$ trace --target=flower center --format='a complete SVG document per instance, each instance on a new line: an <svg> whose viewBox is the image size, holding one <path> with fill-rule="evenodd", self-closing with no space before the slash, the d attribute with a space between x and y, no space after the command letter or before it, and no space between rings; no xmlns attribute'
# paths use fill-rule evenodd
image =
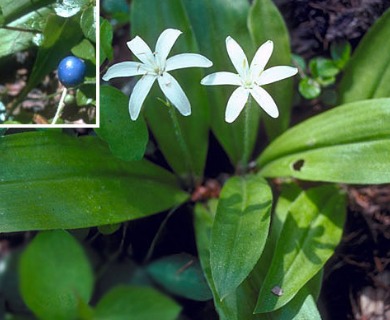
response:
<svg viewBox="0 0 390 320"><path fill-rule="evenodd" d="M153 65L153 69L157 76L162 76L165 71L165 61L166 60L162 61L157 53L158 52L154 52L153 54L154 58Z"/></svg>

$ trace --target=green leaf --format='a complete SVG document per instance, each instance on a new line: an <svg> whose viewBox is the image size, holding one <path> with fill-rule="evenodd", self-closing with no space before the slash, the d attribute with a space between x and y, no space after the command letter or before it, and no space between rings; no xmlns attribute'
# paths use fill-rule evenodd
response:
<svg viewBox="0 0 390 320"><path fill-rule="evenodd" d="M55 2L55 0L33 0L35 1L27 0L0 0L0 5L1 11L3 18L3 24L6 25L22 17L23 16L28 14L41 8L49 5Z"/></svg>
<svg viewBox="0 0 390 320"><path fill-rule="evenodd" d="M185 7L193 29L201 52L213 62L213 67L205 71L209 74L220 71L227 71L236 72L228 55L226 49L225 39L229 35L238 42L245 52L249 60L254 56L254 46L248 34L247 21L249 9L249 3L245 0L231 0L219 1L199 0L195 1L189 0L184 0ZM244 147L243 141L244 137L245 119L244 112L231 124L225 122L225 111L227 103L234 89L230 86L220 86L216 87L207 87L210 107L211 121L211 129L229 157L234 166L243 161ZM247 142L251 153L256 140L259 123L260 113L260 109L257 105L253 104L250 110L249 119L249 136Z"/></svg>
<svg viewBox="0 0 390 320"><path fill-rule="evenodd" d="M146 161L134 162L124 162L115 158L101 141L95 137L84 137L79 139L55 132L30 132L28 133L8 135L0 138L0 152L2 156L2 165L0 171L0 210L2 217L0 232L65 228L79 228L117 223L142 217L168 209L185 201L188 196L178 188L176 178L166 171Z"/></svg>
<svg viewBox="0 0 390 320"><path fill-rule="evenodd" d="M100 66L104 61L107 57L110 60L114 59L113 58L113 48L112 46L113 32L111 24L106 20L102 18L101 17L100 32Z"/></svg>
<svg viewBox="0 0 390 320"><path fill-rule="evenodd" d="M313 58L310 62L309 64L311 73L315 77L326 77L324 78L336 76L339 72L339 70L335 64L332 60L320 57L316 58Z"/></svg>
<svg viewBox="0 0 390 320"><path fill-rule="evenodd" d="M344 221L346 200L344 195L335 187L331 185L311 189L302 193L291 206L279 238L271 264L261 288L255 312L260 313L273 311L283 306L291 300L298 292L323 266L332 254L341 237ZM280 295L273 293L276 286L280 287L284 292Z"/></svg>
<svg viewBox="0 0 390 320"><path fill-rule="evenodd" d="M332 42L330 48L331 55L333 60L336 65L340 70L343 69L349 60L351 55L351 51L352 49L350 43L347 41L342 41L338 42Z"/></svg>
<svg viewBox="0 0 390 320"><path fill-rule="evenodd" d="M298 293L286 306L275 311L269 314L270 319L275 320L304 320L308 319L313 320L320 320L322 319L316 305L316 303L312 295L308 294L306 290L304 291L302 290L303 294Z"/></svg>
<svg viewBox="0 0 390 320"><path fill-rule="evenodd" d="M217 206L217 201L213 200L205 204L197 204L195 208L195 230L197 247L201 264L214 296L214 303L221 320L228 319L232 319L239 320L243 319L250 320L280 320L303 319L318 319L304 317L309 315L303 312L308 308L303 305L308 294L318 294L322 278L320 273L311 279L288 304L275 312L264 314L253 314L256 303L257 297L259 291L272 257L262 255L255 268L248 277L235 291L228 295L225 299L221 300L217 292L211 275L209 246L211 230ZM291 202L295 199L296 190L292 191L295 188L289 188L288 194L286 193L283 206L288 207ZM271 253L274 253L274 246L272 246ZM278 204L280 212L282 206Z"/></svg>
<svg viewBox="0 0 390 320"><path fill-rule="evenodd" d="M93 5L93 7L89 7L85 10L83 12L81 16L80 22L80 26L82 30L85 37L93 42L96 42L96 9Z"/></svg>
<svg viewBox="0 0 390 320"><path fill-rule="evenodd" d="M250 175L245 177L233 177L227 181L222 190L214 223L212 228L210 250L210 261L213 279L218 293L221 298L225 297L242 283L252 270L256 263L259 259L264 247L267 238L270 221L270 211L272 204L272 193L270 188L265 180L259 176Z"/></svg>
<svg viewBox="0 0 390 320"><path fill-rule="evenodd" d="M156 98L166 99L156 83L143 106L149 126L160 148L169 164L175 172L185 179L194 178L198 181L203 175L208 145L208 124L209 120L207 96L205 89L199 83L203 75L202 69L198 68L176 70L173 74L190 100L192 112L190 117L184 117L177 113L179 124L179 129L175 127L170 117L168 108ZM170 56L180 53L200 53L190 26L182 1L172 0L163 1L157 0L144 1L140 0L133 0L131 10L132 36L138 35L153 48L159 35L166 28L177 28L183 32L175 44ZM183 152L183 145L178 141L177 133L181 134L185 141L187 152Z"/></svg>
<svg viewBox="0 0 390 320"><path fill-rule="evenodd" d="M131 286L117 286L104 296L99 302L96 307L95 315L94 319L99 320L104 320L108 319L113 320L125 320L129 319L146 320L154 319L165 320L175 320L179 315L181 308L172 300L151 288Z"/></svg>
<svg viewBox="0 0 390 320"><path fill-rule="evenodd" d="M274 51L268 64L267 67L285 65L291 65L292 59L290 49L289 33L282 16L275 5L272 0L255 0L250 11L248 22L250 33L256 48L268 40L274 41ZM272 140L288 128L290 120L293 92L293 79L287 79L280 82L265 87L274 99L280 112L280 116L276 120L267 116L264 117L267 133Z"/></svg>
<svg viewBox="0 0 390 320"><path fill-rule="evenodd" d="M84 39L78 44L72 48L71 52L76 56L82 59L88 60L92 62L94 64L96 64L96 57L95 48L89 40L85 39Z"/></svg>
<svg viewBox="0 0 390 320"><path fill-rule="evenodd" d="M321 88L319 84L314 79L307 77L302 79L301 79L299 83L299 91L302 96L307 99L313 99L318 97L321 93Z"/></svg>
<svg viewBox="0 0 390 320"><path fill-rule="evenodd" d="M139 117L135 122L130 119L128 108L129 98L119 90L110 86L102 86L100 89L100 128L95 129L97 134L110 145L110 148L114 155L123 160L139 160L143 158L148 140L148 132L146 124L143 118Z"/></svg>
<svg viewBox="0 0 390 320"><path fill-rule="evenodd" d="M46 231L38 234L31 242L22 254L20 262L20 289L24 300L31 310L41 319L56 319L61 320L76 319L80 302L87 303L92 296L93 284L93 276L91 267L84 253L82 248L74 238L65 231Z"/></svg>
<svg viewBox="0 0 390 320"><path fill-rule="evenodd" d="M148 272L154 281L156 282L169 292L179 296L198 301L204 301L212 299L212 294L204 276L198 260L194 257L188 254L184 253L165 257L151 263L147 268Z"/></svg>
<svg viewBox="0 0 390 320"><path fill-rule="evenodd" d="M14 54L17 52L22 51L34 46L33 39L36 33L32 32L19 31L0 28L0 37L2 40L0 48L0 58ZM44 8L25 15L9 24L7 25L10 27L15 27L23 29L27 29L31 28L28 25L33 21L41 21L47 19L48 15L51 14L51 10Z"/></svg>
<svg viewBox="0 0 390 320"><path fill-rule="evenodd" d="M82 35L77 19L73 18L67 19L59 17L60 16L50 15L44 30L44 40L42 45L39 49L30 77L26 86L19 96L16 104L20 103L33 88L44 79L46 75L56 69L61 59L67 55L67 54L74 46L80 42Z"/></svg>
<svg viewBox="0 0 390 320"><path fill-rule="evenodd" d="M289 130L266 148L257 161L263 176L268 177L276 177L289 176L305 180L351 183L390 183L390 173L387 169L390 165L390 159L388 152L390 145L390 99L383 98L352 103L337 107L305 121Z"/></svg>
<svg viewBox="0 0 390 320"><path fill-rule="evenodd" d="M76 95L76 101L78 106L96 105L96 84L84 84L77 88Z"/></svg>
<svg viewBox="0 0 390 320"><path fill-rule="evenodd" d="M339 93L340 103L344 103L374 98L386 97L390 97L390 57L388 53L390 50L390 43L388 40L390 37L390 8L383 15L370 29L359 44L351 59L346 67L344 75L340 84L340 89Z"/></svg>

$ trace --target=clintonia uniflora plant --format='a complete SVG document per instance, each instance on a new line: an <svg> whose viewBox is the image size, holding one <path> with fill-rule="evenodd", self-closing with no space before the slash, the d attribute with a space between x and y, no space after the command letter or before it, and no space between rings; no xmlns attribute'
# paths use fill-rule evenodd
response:
<svg viewBox="0 0 390 320"><path fill-rule="evenodd" d="M383 70L390 65L389 56L376 48L388 44L390 25L390 13L385 14L354 53L339 86L340 105L289 128L294 86L291 78L297 71L291 65L288 31L280 14L271 0L190 1L131 0L131 39L128 45L138 60L114 64L102 73L105 80L117 77L141 76L128 99L128 89L133 84L124 78L119 90L106 83L101 87L101 122L96 136L78 138L57 132L32 132L7 135L1 138L2 168L0 172L1 216L0 232L100 227L91 231L104 242L120 238L119 251L100 264L99 275L110 280L111 266L119 264L118 256L125 256L126 283L137 280L127 270L137 269L149 277L145 288L111 282L112 290L100 293L102 297L96 304L89 305L93 292L93 278L88 261L73 236L64 231L41 232L29 245L21 259L21 288L23 299L36 315L48 318L154 318L157 313L164 319L177 319L185 299L200 301L212 300L219 319L321 319L316 303L321 285L323 268L341 239L346 210L346 185L389 183L390 115L390 93ZM103 19L101 25L102 56L113 61L112 30L109 22ZM164 245L167 234L175 236L175 246ZM234 90L229 86L212 88L200 84L225 84L238 86ZM166 97L165 107L157 107L161 93ZM197 254L185 245L190 241L196 242ZM112 237L99 234L107 232L107 224L115 233ZM219 71L230 69L232 61L238 74ZM146 44L157 41L154 53ZM243 51L254 57L250 65ZM173 223L173 216L182 219L180 225ZM66 295L69 302L64 307L61 298ZM162 91L151 87L156 80ZM204 310L206 319L216 317ZM210 130L215 138L209 146ZM252 98L261 108L248 103ZM49 285L60 280L60 286ZM144 253L145 243L151 246Z"/></svg>

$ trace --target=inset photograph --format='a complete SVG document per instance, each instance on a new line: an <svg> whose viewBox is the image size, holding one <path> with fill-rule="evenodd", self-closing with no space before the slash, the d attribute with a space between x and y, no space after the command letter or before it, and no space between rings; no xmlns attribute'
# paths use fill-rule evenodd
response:
<svg viewBox="0 0 390 320"><path fill-rule="evenodd" d="M96 99L97 95L96 74L96 23L97 9L95 0L68 0L58 1L39 0L35 1L25 0L12 2L4 0L0 0L0 9L2 13L2 19L0 23L0 37L1 41L0 54L0 127L83 127L95 127L99 125Z"/></svg>

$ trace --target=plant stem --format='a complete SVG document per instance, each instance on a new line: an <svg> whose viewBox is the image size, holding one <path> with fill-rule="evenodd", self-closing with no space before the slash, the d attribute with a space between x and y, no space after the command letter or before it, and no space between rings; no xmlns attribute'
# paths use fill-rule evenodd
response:
<svg viewBox="0 0 390 320"><path fill-rule="evenodd" d="M252 104L252 100L251 96L249 96L247 104L244 108L244 142L243 140L244 146L243 153L240 165L240 170L242 173L246 173L248 169L248 164L250 156L250 146L249 127L250 115L250 111Z"/></svg>
<svg viewBox="0 0 390 320"><path fill-rule="evenodd" d="M167 105L171 119L173 123L174 129L175 134L182 152L183 154L184 159L189 175L189 182L188 180L189 186L193 186L195 182L194 173L191 157L188 146L183 136L183 135L177 116L176 111L173 105L167 100L165 103Z"/></svg>
<svg viewBox="0 0 390 320"><path fill-rule="evenodd" d="M67 93L67 89L65 86L64 88L59 102L56 113L53 119L51 124L54 125L55 125L62 113L64 106L65 108L65 104L64 101Z"/></svg>
<svg viewBox="0 0 390 320"><path fill-rule="evenodd" d="M179 205L177 205L177 206L171 209L166 216L160 225L151 243L148 251L144 259L144 262L142 263L146 264L151 258L154 252L157 242L162 234L162 233L165 228L168 221L172 216L176 210L181 206Z"/></svg>

